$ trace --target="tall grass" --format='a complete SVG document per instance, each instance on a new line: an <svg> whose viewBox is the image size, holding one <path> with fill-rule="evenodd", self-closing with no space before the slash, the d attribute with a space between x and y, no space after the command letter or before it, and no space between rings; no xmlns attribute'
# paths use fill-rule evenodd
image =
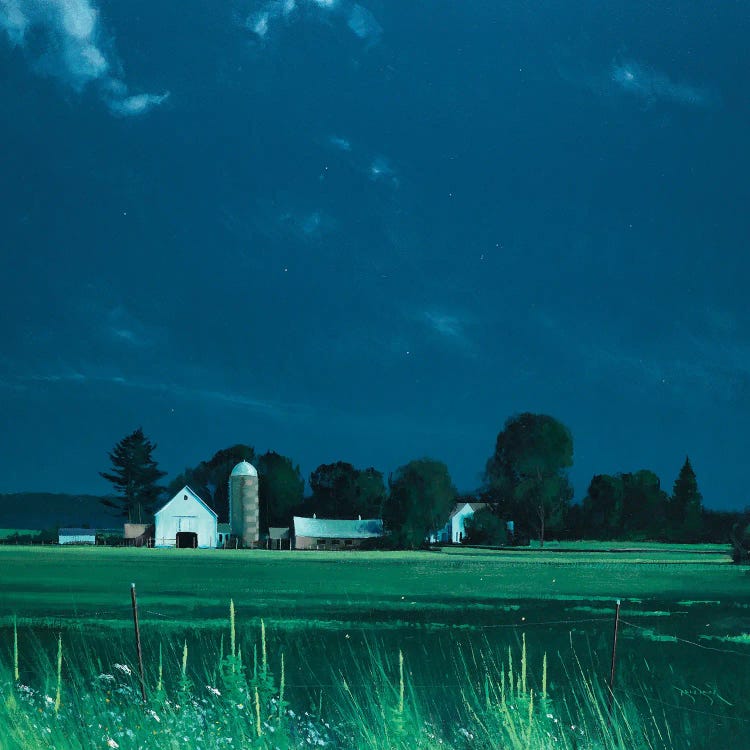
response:
<svg viewBox="0 0 750 750"><path fill-rule="evenodd" d="M244 652L253 654L251 663L245 664L237 637L233 603L229 612L230 650L224 655L223 643L205 639L190 649L187 640L162 644L153 676L147 674L148 702L142 702L138 677L123 655L110 654L105 660L79 649L74 656L60 635L55 659L40 648L19 655L15 629L12 664L0 664L0 747L4 750L118 748L273 748L329 747L362 750L481 749L540 750L553 747L568 750L654 750L674 747L674 736L666 720L650 708L640 713L630 704L616 703L613 715L608 715L606 696L600 684L587 675L579 663L570 664L565 683L558 687L547 685L547 654L537 661L528 654L524 635L519 653L510 646L502 663L495 652L455 650L452 673L445 677L446 688L435 691L413 683L403 649L394 654L371 642L360 655L358 671L341 673L333 663L321 682L337 677L326 691L326 716L321 691L316 709L286 704L287 665L283 654L270 658L265 625L262 621L256 642L245 644ZM278 665L278 680L271 662Z"/></svg>

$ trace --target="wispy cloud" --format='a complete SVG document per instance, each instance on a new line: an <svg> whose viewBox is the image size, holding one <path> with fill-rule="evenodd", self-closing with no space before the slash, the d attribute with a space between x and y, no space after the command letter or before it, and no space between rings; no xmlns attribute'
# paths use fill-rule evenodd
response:
<svg viewBox="0 0 750 750"><path fill-rule="evenodd" d="M134 347L145 347L154 345L158 339L163 338L163 334L157 328L142 321L123 305L117 305L101 313L100 331L105 337L118 343L124 343Z"/></svg>
<svg viewBox="0 0 750 750"><path fill-rule="evenodd" d="M352 33L369 47L377 42L383 34L383 28L371 11L361 4L348 2L344 0L270 0L256 10L249 14L245 21L245 27L263 41L275 26L284 23L290 23L305 17L315 17L319 19L332 19L344 24Z"/></svg>
<svg viewBox="0 0 750 750"><path fill-rule="evenodd" d="M696 107L704 107L712 103L713 97L708 90L686 83L673 81L667 74L632 60L614 63L610 72L610 79L620 89L649 103L653 103L660 100Z"/></svg>
<svg viewBox="0 0 750 750"><path fill-rule="evenodd" d="M371 162L369 168L369 177L374 181L388 184L394 187L399 187L399 179L394 169L386 158L382 156L376 156Z"/></svg>
<svg viewBox="0 0 750 750"><path fill-rule="evenodd" d="M122 116L133 116L143 114L164 102L169 97L169 93L165 93L160 95L148 94L141 94L126 96L122 98L111 99L108 103L110 111L114 114Z"/></svg>
<svg viewBox="0 0 750 750"><path fill-rule="evenodd" d="M25 375L15 379L15 384L43 383L76 386L103 385L168 395L182 400L204 402L233 407L277 417L306 416L311 413L311 409L303 404L295 404L260 398L234 391L188 386L166 381L151 380L140 377L128 377L117 374L82 371L78 369L64 368L58 371ZM11 387L12 380L7 385Z"/></svg>
<svg viewBox="0 0 750 750"><path fill-rule="evenodd" d="M445 337L457 339L465 337L464 326L461 320L457 316L435 311L427 311L422 314L423 319L432 330Z"/></svg>
<svg viewBox="0 0 750 750"><path fill-rule="evenodd" d="M325 138L321 138L319 142L341 153L343 157L353 169L364 175L372 182L395 189L400 187L401 181L399 174L391 159L381 154L367 150L360 146L356 147L349 138L339 133L329 135Z"/></svg>
<svg viewBox="0 0 750 750"><path fill-rule="evenodd" d="M347 139L336 135L331 135L328 140L331 145L340 150L348 152L352 150L351 142Z"/></svg>
<svg viewBox="0 0 750 750"><path fill-rule="evenodd" d="M471 322L471 316L467 313L436 308L419 311L413 318L421 325L423 333L431 344L465 356L474 357L477 353L476 343L470 334Z"/></svg>
<svg viewBox="0 0 750 750"><path fill-rule="evenodd" d="M0 0L0 25L5 31L12 45L24 48L31 58L34 69L41 74L56 77L78 93L91 84L98 84L101 97L114 114L125 116L140 115L164 101L168 94L130 94L127 86L118 74L110 45L106 42L98 8L89 0ZM34 31L44 42L40 45L29 43Z"/></svg>
<svg viewBox="0 0 750 750"><path fill-rule="evenodd" d="M377 42L383 33L383 29L371 11L359 4L355 3L347 12L347 24L350 30L358 37L371 43Z"/></svg>
<svg viewBox="0 0 750 750"><path fill-rule="evenodd" d="M538 312L535 318L536 325L559 350L558 356L576 363L582 375L600 385L607 384L621 390L626 386L631 394L655 394L683 404L699 395L703 400L709 395L711 401L729 403L750 398L750 342L712 326L701 328L697 326L675 330L670 336L661 338L658 342L624 343L617 332L570 320L564 320L549 312Z"/></svg>

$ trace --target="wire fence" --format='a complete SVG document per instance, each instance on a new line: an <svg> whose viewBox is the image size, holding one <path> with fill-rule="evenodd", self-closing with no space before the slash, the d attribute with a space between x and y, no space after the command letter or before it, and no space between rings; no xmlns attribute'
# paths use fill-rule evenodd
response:
<svg viewBox="0 0 750 750"><path fill-rule="evenodd" d="M606 625L613 625L615 616L555 619L530 621L523 618L520 622L508 623L445 623L446 628L452 627L465 629L468 625L472 631L510 630L519 631L535 627L570 626L588 625L595 623ZM641 625L620 617L619 625L646 633L647 638L665 643L677 643L690 646L701 650L750 658L750 620L748 624L748 646L747 650L720 647L706 644L668 632ZM113 614L126 619L132 616L132 604L114 606L104 610L78 610L62 613L53 613L26 618L22 616L18 621L39 624L57 621L61 623L92 620ZM140 612L141 616L147 615L165 620L188 623L185 617L149 609L141 608ZM347 623L344 628L348 631L372 631L377 629L378 623L363 624L358 626Z"/></svg>
<svg viewBox="0 0 750 750"><path fill-rule="evenodd" d="M638 624L629 619L619 618L618 625L625 631L644 634L646 638L655 639L665 646L678 646L735 657L750 658L750 637L747 650L715 646L700 642L701 635L693 638ZM615 625L615 609L610 617L605 616L538 620L496 623L472 624L472 629L479 631L496 631L503 630L523 632L530 628L546 627L565 628L572 634L574 628L593 625L606 629ZM750 725L750 716L737 716L728 712L724 713L674 703L644 692L637 692L614 685L613 695L630 698L635 701L645 701L650 705L657 704L667 709ZM61 626L67 622L79 620L95 620L106 616L131 617L133 611L131 603L105 609L79 610L40 617L20 618L18 623L29 625L56 622ZM416 682L411 683L414 688L422 690L454 690L462 688L464 683L457 681L440 681ZM315 678L315 682L288 680L287 687L309 690L320 690L336 687L336 681L327 682ZM140 611L143 623L150 617L176 622L187 622L185 617L143 607ZM377 631L377 623L364 624L360 627L341 623L347 631ZM351 687L367 688L368 684L349 681Z"/></svg>

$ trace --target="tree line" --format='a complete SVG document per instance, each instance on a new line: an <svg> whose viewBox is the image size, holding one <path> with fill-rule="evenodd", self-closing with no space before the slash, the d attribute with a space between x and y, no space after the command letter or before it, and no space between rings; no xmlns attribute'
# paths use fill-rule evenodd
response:
<svg viewBox="0 0 750 750"><path fill-rule="evenodd" d="M382 517L389 533L387 544L409 548L421 547L428 535L444 526L455 503L471 502L484 504L466 523L466 542L480 544L523 543L534 537L543 545L546 539L654 540L675 542L726 541L734 538L736 550L750 547L748 517L704 509L695 473L687 457L669 495L662 487L659 477L650 470L594 476L581 503L573 503L573 490L567 473L573 464L573 438L569 429L552 416L527 412L510 417L497 437L495 448L486 463L481 485L475 492L459 494L444 463L428 457L410 461L386 477L374 467L358 468L345 461L319 465L308 477L308 494L298 463L271 450L259 455L251 445L239 444L223 449L163 485L164 476L153 456L157 446L138 429L118 442L109 454L111 469L99 474L114 486L116 494L102 501L133 522L150 522L158 505L187 484L223 518L228 518L228 480L233 466L245 459L258 468L261 527L289 526L294 515L347 519ZM507 521L513 521L513 537L509 540Z"/></svg>

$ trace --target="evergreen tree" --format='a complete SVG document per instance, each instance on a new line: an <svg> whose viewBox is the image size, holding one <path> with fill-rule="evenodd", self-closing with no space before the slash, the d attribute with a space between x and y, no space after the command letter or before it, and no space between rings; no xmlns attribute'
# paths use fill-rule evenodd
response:
<svg viewBox="0 0 750 750"><path fill-rule="evenodd" d="M110 472L100 472L100 476L112 483L118 494L115 498L102 500L103 505L117 509L130 522L140 523L149 522L154 511L154 507L162 491L157 482L167 473L160 470L151 455L157 446L145 437L141 427L118 442L112 451L108 454L112 465Z"/></svg>
<svg viewBox="0 0 750 750"><path fill-rule="evenodd" d="M699 491L696 476L688 457L686 457L684 464L674 484L672 496L670 503L670 515L673 525L673 531L678 541L691 542L700 541L702 534L702 517L703 513L702 502L702 496Z"/></svg>

